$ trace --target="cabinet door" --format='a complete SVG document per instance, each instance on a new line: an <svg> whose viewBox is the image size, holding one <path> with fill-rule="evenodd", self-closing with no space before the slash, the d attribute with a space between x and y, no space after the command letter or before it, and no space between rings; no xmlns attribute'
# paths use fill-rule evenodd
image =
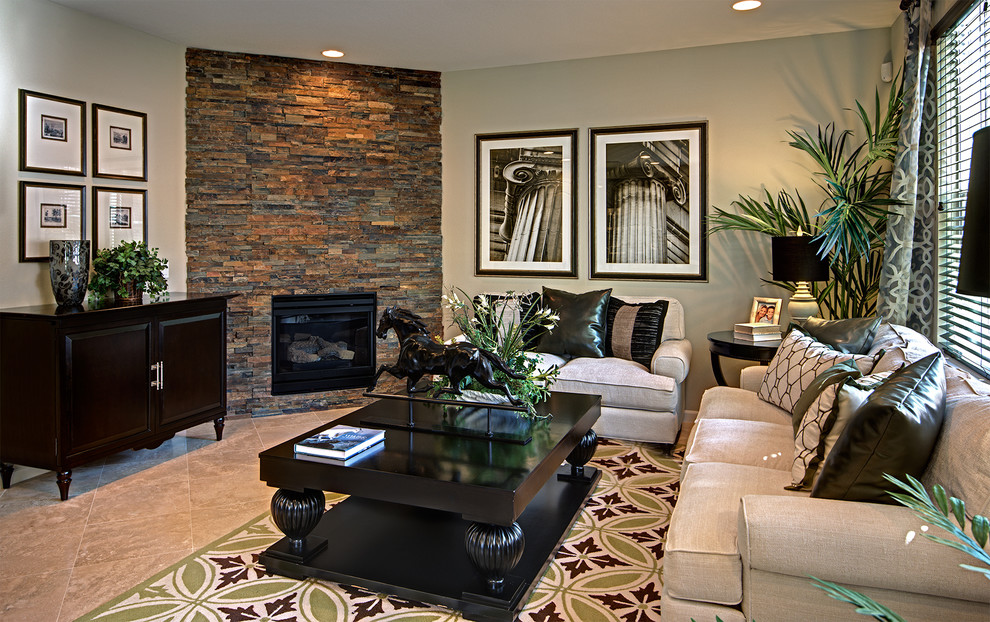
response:
<svg viewBox="0 0 990 622"><path fill-rule="evenodd" d="M65 334L67 409L67 440L69 447L67 454L73 454L120 439L150 432L151 426L150 361L151 359L151 322L140 323L101 330Z"/></svg>
<svg viewBox="0 0 990 622"><path fill-rule="evenodd" d="M225 415L225 317L223 313L217 312L186 317L159 319L158 345L162 369L162 383L159 427L165 427L188 418L200 416L212 410L219 417Z"/></svg>

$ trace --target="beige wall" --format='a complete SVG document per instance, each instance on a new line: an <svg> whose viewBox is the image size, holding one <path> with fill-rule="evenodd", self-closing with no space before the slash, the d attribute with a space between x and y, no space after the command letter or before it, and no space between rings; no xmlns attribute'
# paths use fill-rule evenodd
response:
<svg viewBox="0 0 990 622"><path fill-rule="evenodd" d="M857 99L870 105L876 88L887 92L879 77L881 63L890 53L891 29L875 30L515 67L444 73L442 83L444 286L462 288L468 293L509 289L528 291L547 285L575 292L612 286L616 295L672 295L686 306L688 335L695 348L686 399L688 409L696 409L703 389L714 384L705 334L747 319L753 296L780 296L780 290L762 284L759 278L768 276L770 257L766 238L755 234L720 233L709 238L709 279L707 283L590 280L588 260L588 128L707 119L709 126L708 204L726 208L740 194L756 194L765 183L769 190L798 187L813 208L821 201L811 185L808 158L786 145L786 130L797 127L814 130L816 124L836 120L844 127L856 127L856 118L847 110ZM559 128L579 128L578 189L579 277L574 279L475 277L475 254L475 134ZM731 383L739 366L731 362L724 367Z"/></svg>
<svg viewBox="0 0 990 622"><path fill-rule="evenodd" d="M0 152L0 307L53 302L47 263L18 263L18 181L33 180L86 185L87 239L91 238L91 190L94 185L149 189L149 244L161 248L161 255L169 260L172 289L185 290L184 216L185 202L184 179L184 104L185 94L184 47L69 10L46 0L0 0L0 144L6 145ZM92 102L148 113L148 183L18 172L18 92L20 88L86 101L88 118ZM91 124L87 118L87 172L91 172Z"/></svg>

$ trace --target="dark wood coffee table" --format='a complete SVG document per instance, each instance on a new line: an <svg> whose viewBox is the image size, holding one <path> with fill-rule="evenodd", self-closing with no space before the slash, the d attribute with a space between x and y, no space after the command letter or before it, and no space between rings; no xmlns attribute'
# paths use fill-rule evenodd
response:
<svg viewBox="0 0 990 622"><path fill-rule="evenodd" d="M484 428L485 410L448 409L438 404L413 403L414 430L387 428L384 447L345 465L295 455L292 444L309 435L337 424L372 427L362 421L405 417L410 407L404 402L384 399L259 454L261 479L278 490L272 498L272 515L286 536L260 556L268 571L296 578L313 577L366 588L457 610L470 620L514 621L600 479L597 469L584 466L594 453L597 439L592 427L600 415L600 396L554 392L540 410L553 415L547 423L532 425L530 442L523 444L440 434L431 430L454 426ZM495 410L496 429L526 428L513 412ZM324 514L325 490L351 495Z"/></svg>

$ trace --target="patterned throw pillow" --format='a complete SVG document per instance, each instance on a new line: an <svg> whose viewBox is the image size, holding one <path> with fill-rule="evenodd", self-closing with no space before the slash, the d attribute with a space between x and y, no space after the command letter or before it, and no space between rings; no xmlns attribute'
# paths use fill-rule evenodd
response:
<svg viewBox="0 0 990 622"><path fill-rule="evenodd" d="M792 482L787 490L811 490L820 473L820 467L853 414L866 400L875 388L890 376L891 371L865 376L858 374L841 375L833 373L830 378L835 380L824 387L803 415L795 436L795 452L792 467ZM823 376L840 367L855 367L855 362L850 361L826 371Z"/></svg>
<svg viewBox="0 0 990 622"><path fill-rule="evenodd" d="M660 343L669 302L665 300L659 300L653 303L637 304L626 303L613 297L609 301L606 318L605 356L614 357L637 362L649 368L652 362L653 355Z"/></svg>
<svg viewBox="0 0 990 622"><path fill-rule="evenodd" d="M853 359L863 373L868 373L872 370L874 358L867 355L857 355L841 353L803 333L798 329L792 329L784 338L769 365L758 393L760 399L793 413L794 407L801 396L820 373L839 363Z"/></svg>

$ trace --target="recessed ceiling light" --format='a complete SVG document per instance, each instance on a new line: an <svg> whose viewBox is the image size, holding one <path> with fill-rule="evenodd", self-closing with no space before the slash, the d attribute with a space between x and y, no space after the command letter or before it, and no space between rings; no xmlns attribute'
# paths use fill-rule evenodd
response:
<svg viewBox="0 0 990 622"><path fill-rule="evenodd" d="M746 11L755 9L761 6L762 2L759 0L740 0L732 5L732 9L739 11Z"/></svg>
<svg viewBox="0 0 990 622"><path fill-rule="evenodd" d="M331 49L329 50L324 50L321 54L326 57L331 58L339 58L344 56L344 53L340 51Z"/></svg>

